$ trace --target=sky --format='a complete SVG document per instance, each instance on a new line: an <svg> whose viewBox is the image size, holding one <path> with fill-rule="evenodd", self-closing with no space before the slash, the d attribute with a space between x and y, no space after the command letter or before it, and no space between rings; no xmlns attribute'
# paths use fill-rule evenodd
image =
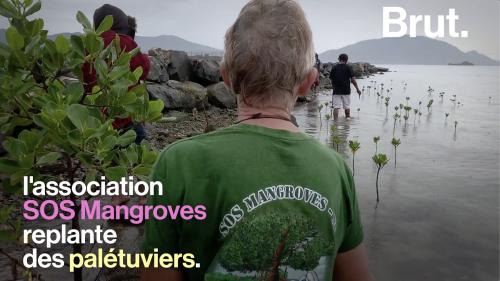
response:
<svg viewBox="0 0 500 281"><path fill-rule="evenodd" d="M318 52L340 48L363 40L381 38L383 27L382 15L383 7L395 6L404 8L409 15L430 15L435 20L437 15L447 15L450 8L454 8L460 17L457 24L457 30L468 30L469 38L452 38L448 36L441 39L454 45L463 51L475 50L499 60L500 19L500 0L298 0L304 10L313 31L315 46ZM44 19L50 34L81 31L81 28L75 19L76 11L81 10L91 19L94 10L106 2L120 7L128 14L136 17L138 22L138 36L176 35L190 41L221 49L223 48L223 37L226 30L234 21L247 0L97 0L43 0L43 9L37 16ZM5 28L8 22L2 17L0 21L0 27ZM419 26L417 30L419 35L423 35L423 27Z"/></svg>

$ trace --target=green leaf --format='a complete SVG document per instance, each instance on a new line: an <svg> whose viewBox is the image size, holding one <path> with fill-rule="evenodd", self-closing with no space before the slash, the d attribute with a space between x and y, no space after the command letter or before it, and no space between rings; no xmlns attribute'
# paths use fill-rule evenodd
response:
<svg viewBox="0 0 500 281"><path fill-rule="evenodd" d="M38 1L29 8L28 9L24 14L25 17L27 17L37 12L41 9L41 5L42 5L40 1Z"/></svg>
<svg viewBox="0 0 500 281"><path fill-rule="evenodd" d="M110 81L113 81L123 77L130 72L130 68L127 64L126 66L118 66L113 69L110 73L109 75Z"/></svg>
<svg viewBox="0 0 500 281"><path fill-rule="evenodd" d="M42 136L38 133L34 131L23 130L20 134L19 133L18 139L25 143L28 148L32 151L33 151L41 140Z"/></svg>
<svg viewBox="0 0 500 281"><path fill-rule="evenodd" d="M19 15L19 13L15 6L9 1L2 0L1 2L0 0L0 15L1 15L7 18L17 18Z"/></svg>
<svg viewBox="0 0 500 281"><path fill-rule="evenodd" d="M135 77L135 82L138 82L141 77L143 73L143 71L142 67L140 67L136 68L133 72L133 73Z"/></svg>
<svg viewBox="0 0 500 281"><path fill-rule="evenodd" d="M89 117L89 113L86 107L82 105L78 104L71 104L66 110L68 117L75 127L79 129L82 132L85 127L86 121Z"/></svg>
<svg viewBox="0 0 500 281"><path fill-rule="evenodd" d="M118 137L117 145L123 147L127 146L131 144L135 141L136 137L136 135L135 131L131 129L126 132Z"/></svg>
<svg viewBox="0 0 500 281"><path fill-rule="evenodd" d="M98 78L102 80L104 82L107 76L108 68L106 63L103 59L99 58L95 60L95 69L97 73Z"/></svg>
<svg viewBox="0 0 500 281"><path fill-rule="evenodd" d="M111 15L107 15L103 20L99 26L96 30L96 33L100 35L102 33L107 31L112 27L113 23L113 18Z"/></svg>
<svg viewBox="0 0 500 281"><path fill-rule="evenodd" d="M129 146L126 150L127 160L128 158L129 164L130 166L135 165L138 161L139 155L138 155L136 147L132 146Z"/></svg>
<svg viewBox="0 0 500 281"><path fill-rule="evenodd" d="M121 166L116 166L118 167L110 167L105 169L105 175L108 180L117 181L121 180L122 177L126 177L127 176L127 172L126 168Z"/></svg>
<svg viewBox="0 0 500 281"><path fill-rule="evenodd" d="M76 17L77 21L86 29L92 29L92 26L90 22L83 12L79 11L78 10Z"/></svg>
<svg viewBox="0 0 500 281"><path fill-rule="evenodd" d="M159 100L154 100L156 101L149 101L149 104L148 113L145 121L151 122L159 119L162 117L162 112L164 108L164 104L163 101Z"/></svg>
<svg viewBox="0 0 500 281"><path fill-rule="evenodd" d="M84 89L82 83L76 82L77 83L72 83L68 84L65 91L67 96L66 99L67 103L70 104L76 103L80 101L80 100L84 94Z"/></svg>
<svg viewBox="0 0 500 281"><path fill-rule="evenodd" d="M25 143L17 139L15 139L11 137L9 137L3 142L3 146L5 150L9 153L11 157L18 159L23 156L27 152L27 148Z"/></svg>
<svg viewBox="0 0 500 281"><path fill-rule="evenodd" d="M60 35L55 39L56 51L63 55L67 54L70 50L70 43L66 37L62 35Z"/></svg>
<svg viewBox="0 0 500 281"><path fill-rule="evenodd" d="M7 29L5 34L7 42L10 47L15 50L19 50L23 48L24 46L24 39L20 33L19 33L15 27L12 26Z"/></svg>
<svg viewBox="0 0 500 281"><path fill-rule="evenodd" d="M76 53L81 57L84 57L85 55L85 49L83 40L81 36L73 35L70 37L70 41L72 48L72 50Z"/></svg>
<svg viewBox="0 0 500 281"><path fill-rule="evenodd" d="M132 173L137 176L140 175L145 176L149 176L151 173L152 169L151 167L147 167L143 165L139 165L132 169Z"/></svg>
<svg viewBox="0 0 500 281"><path fill-rule="evenodd" d="M111 150L116 146L117 142L117 137L110 135L111 136L107 136L101 143L100 142L99 149L103 151L107 151Z"/></svg>
<svg viewBox="0 0 500 281"><path fill-rule="evenodd" d="M81 151L77 153L76 156L83 164L89 166L93 164L93 158L91 154L83 152L82 153Z"/></svg>
<svg viewBox="0 0 500 281"><path fill-rule="evenodd" d="M50 152L37 159L36 165L40 166L48 164L52 164L56 162L61 156L62 155L58 152Z"/></svg>
<svg viewBox="0 0 500 281"><path fill-rule="evenodd" d="M0 159L0 170L3 173L11 174L17 172L19 169L20 168L16 161L5 159Z"/></svg>
<svg viewBox="0 0 500 281"><path fill-rule="evenodd" d="M89 169L86 174L85 177L85 182L88 183L95 180L97 175L97 170L95 169Z"/></svg>

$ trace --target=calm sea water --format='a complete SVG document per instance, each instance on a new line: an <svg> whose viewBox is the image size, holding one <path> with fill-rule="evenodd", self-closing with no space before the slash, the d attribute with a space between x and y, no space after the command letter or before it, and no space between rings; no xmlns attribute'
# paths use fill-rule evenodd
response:
<svg viewBox="0 0 500 281"><path fill-rule="evenodd" d="M421 66L388 66L392 72L358 80L360 87L365 86L365 94L359 99L356 93L352 98L352 121L341 117L337 124L339 135L343 141L338 150L352 166L351 153L346 141L354 138L362 144L355 158L355 179L365 231L365 242L368 248L371 268L377 280L492 280L499 280L498 268L499 232L499 67ZM319 95L318 101L300 105L294 111L302 130L331 145L329 127L324 116L320 122L317 106L332 99L329 91ZM403 142L398 148L396 167L394 163L394 149L391 144L393 133L395 106L406 102L406 96L410 97L409 104L415 109L422 100L421 110L423 114L418 118L412 111L406 125L403 119L397 121L395 135ZM391 160L381 172L380 181L380 202L376 208L375 178L376 168L371 158L375 152L374 136L381 136L377 152L387 154ZM369 93L366 87L372 85L372 80L384 85L385 89L392 88L390 104L387 110L383 100L378 100L374 88ZM435 102L429 112L426 106L430 98ZM436 90L431 96L427 91L429 86ZM438 92L445 92L444 98L440 98ZM322 117L328 112L323 108ZM458 122L455 133L454 121Z"/></svg>

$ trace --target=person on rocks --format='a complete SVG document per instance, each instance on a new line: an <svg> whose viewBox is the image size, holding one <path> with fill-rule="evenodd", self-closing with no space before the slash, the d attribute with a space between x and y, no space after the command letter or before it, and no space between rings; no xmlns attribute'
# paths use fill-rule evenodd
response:
<svg viewBox="0 0 500 281"><path fill-rule="evenodd" d="M225 84L236 93L238 104L238 123L227 128L182 140L171 145L161 153L153 169L151 180L162 182L165 194L151 196L148 204L154 206L184 206L190 215L186 218L157 220L153 219L146 222L143 252L163 254L188 253L193 256L178 262L177 268L145 268L140 276L143 281L164 280L179 281L260 279L258 280L337 280L371 281L363 240L363 234L352 174L341 156L314 138L300 131L291 121L291 113L298 97L307 95L318 74L314 64L314 50L312 33L303 11L297 2L292 0L252 0L247 3L225 35L225 49L221 72Z"/></svg>

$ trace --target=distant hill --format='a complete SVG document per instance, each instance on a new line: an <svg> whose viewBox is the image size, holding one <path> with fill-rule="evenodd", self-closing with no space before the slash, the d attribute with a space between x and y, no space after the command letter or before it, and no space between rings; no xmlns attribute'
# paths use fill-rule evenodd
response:
<svg viewBox="0 0 500 281"><path fill-rule="evenodd" d="M139 36L136 37L136 41L141 48L143 52L147 52L150 48L158 48L184 51L191 55L196 55L207 54L212 55L219 56L223 53L222 50L196 43L188 41L177 36L171 35L164 35L160 36L153 37ZM5 29L0 29L0 42L5 42ZM73 34L79 34L77 33L60 33L66 36L69 36ZM53 39L60 34L55 34L53 35L49 35L49 38Z"/></svg>
<svg viewBox="0 0 500 281"><path fill-rule="evenodd" d="M151 37L137 36L136 40L142 50L148 50L152 48L160 48L165 49L180 50L185 51L190 55L198 55L203 54L216 55L220 55L224 52L218 49L207 46L200 44L188 41L177 36L171 35L162 35L164 36Z"/></svg>
<svg viewBox="0 0 500 281"><path fill-rule="evenodd" d="M475 51L463 52L456 47L448 43L426 37L421 37L411 38L407 36L399 38L385 38L361 41L357 43L335 50L330 50L320 54L320 59L324 62L337 62L339 53L347 53L351 61L364 61L376 64L399 64L422 65L447 65L450 63L459 63L465 61L471 62L476 65L498 65L499 62L479 53Z"/></svg>

